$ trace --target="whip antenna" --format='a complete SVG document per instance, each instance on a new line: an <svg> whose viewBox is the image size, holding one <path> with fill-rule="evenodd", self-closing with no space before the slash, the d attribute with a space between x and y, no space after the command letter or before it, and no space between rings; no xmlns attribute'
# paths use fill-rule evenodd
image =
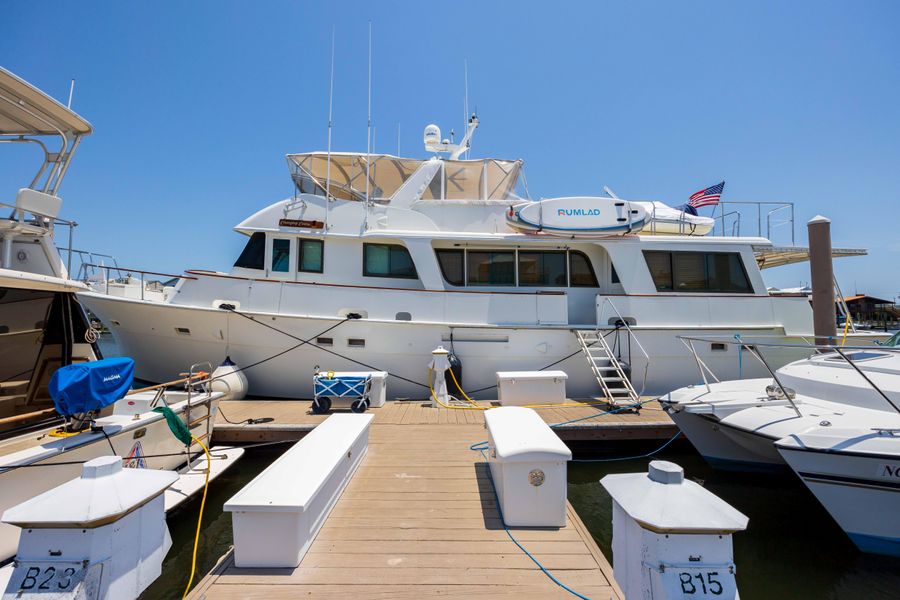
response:
<svg viewBox="0 0 900 600"><path fill-rule="evenodd" d="M326 203L325 207L326 213L325 218L327 231L329 206L331 201L330 188L331 155L332 139L333 117L333 93L334 71L335 43L335 27L333 24L332 31L331 58L329 93L328 128L327 141L326 193Z"/></svg>

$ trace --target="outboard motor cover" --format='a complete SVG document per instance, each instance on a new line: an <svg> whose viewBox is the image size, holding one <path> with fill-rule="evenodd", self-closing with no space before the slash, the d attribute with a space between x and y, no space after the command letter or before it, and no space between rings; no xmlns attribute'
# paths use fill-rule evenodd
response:
<svg viewBox="0 0 900 600"><path fill-rule="evenodd" d="M49 391L57 412L64 416L88 413L105 407L124 397L132 385L134 373L134 362L132 358L122 357L75 364L62 367L52 375L49 385Z"/></svg>

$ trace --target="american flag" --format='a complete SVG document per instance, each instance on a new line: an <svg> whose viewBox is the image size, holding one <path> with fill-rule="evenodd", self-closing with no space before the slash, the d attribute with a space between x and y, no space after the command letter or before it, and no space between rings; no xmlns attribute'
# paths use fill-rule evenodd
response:
<svg viewBox="0 0 900 600"><path fill-rule="evenodd" d="M723 181L718 184L699 191L690 196L689 201L689 205L695 208L710 205L717 205L719 202L724 188L725 182Z"/></svg>

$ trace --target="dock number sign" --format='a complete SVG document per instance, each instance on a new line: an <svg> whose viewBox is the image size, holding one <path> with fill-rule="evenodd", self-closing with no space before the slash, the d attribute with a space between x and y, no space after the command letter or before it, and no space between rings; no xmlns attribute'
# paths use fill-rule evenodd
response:
<svg viewBox="0 0 900 600"><path fill-rule="evenodd" d="M713 599L718 600L736 598L736 585L734 575L725 567L706 568L699 566L695 567L669 567L660 576L665 593L665 597L671 599L698 600Z"/></svg>

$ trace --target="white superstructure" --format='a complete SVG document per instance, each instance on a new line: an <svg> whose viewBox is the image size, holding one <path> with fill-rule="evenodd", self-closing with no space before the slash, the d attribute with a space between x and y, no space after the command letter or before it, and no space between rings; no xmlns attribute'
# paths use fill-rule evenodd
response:
<svg viewBox="0 0 900 600"><path fill-rule="evenodd" d="M680 334L774 335L797 339L812 334L812 314L807 298L769 296L758 266L803 260L805 250L776 248L765 238L643 234L647 210L623 199L604 197L557 198L533 203L521 188L522 160L458 160L459 146L440 142L440 132L429 126L425 142L431 151L452 153L450 158L409 159L389 155L315 152L286 157L296 189L294 197L269 205L236 226L249 240L230 273L191 269L160 299L106 294L102 283L81 296L85 305L107 325L124 353L136 357L139 377L159 381L177 365L202 359L217 363L228 354L241 366L266 361L245 371L251 395L311 398L314 369L355 371L361 368L389 371L388 397L427 398L427 373L421 361L438 345L448 347L463 363L462 387L495 397L496 371L562 369L568 374L567 392L572 398L602 395L598 375L606 367L588 364L575 331L599 331L618 361L629 363L636 392L659 393L697 380L692 360L676 337ZM733 348L712 344L698 350L706 363L737 377L740 359ZM779 365L806 355L789 351L774 359ZM763 375L751 364L743 375Z"/></svg>

